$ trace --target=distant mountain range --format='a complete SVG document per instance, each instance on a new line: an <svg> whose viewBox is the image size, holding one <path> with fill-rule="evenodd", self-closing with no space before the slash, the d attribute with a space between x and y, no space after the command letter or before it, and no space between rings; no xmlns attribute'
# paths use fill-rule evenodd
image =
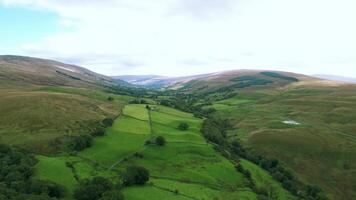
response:
<svg viewBox="0 0 356 200"><path fill-rule="evenodd" d="M155 75L131 75L115 76L111 77L116 80L122 80L127 82L131 84L145 86L151 88L160 88L169 86L180 85L189 82L189 81L201 78L206 78L215 74L217 73L212 73L210 74L205 74L189 76L176 77L172 77Z"/></svg>
<svg viewBox="0 0 356 200"><path fill-rule="evenodd" d="M321 74L317 74L312 76L326 80L339 81L350 83L356 83L356 78L349 77L339 76L331 75Z"/></svg>

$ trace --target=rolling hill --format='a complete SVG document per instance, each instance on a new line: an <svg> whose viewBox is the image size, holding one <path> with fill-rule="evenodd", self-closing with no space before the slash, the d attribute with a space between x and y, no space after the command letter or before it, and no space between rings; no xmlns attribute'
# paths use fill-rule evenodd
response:
<svg viewBox="0 0 356 200"><path fill-rule="evenodd" d="M121 95L111 94L108 89L119 87L122 81L117 81L105 76L90 71L84 68L55 61L42 59L18 56L0 56L0 140L5 143L20 146L35 152L50 153L58 152L61 148L62 140L71 135L87 134L102 120L107 117L114 117L118 115L123 104L128 101L131 97ZM113 97L112 101L107 100L109 96Z"/></svg>
<svg viewBox="0 0 356 200"><path fill-rule="evenodd" d="M38 162L34 167L34 180L50 181L63 186L66 190L65 198L71 199L75 190L84 180L99 176L120 182L125 169L132 165L143 166L151 171L151 179L147 185L122 188L122 192L127 199L251 199L255 200L264 198L285 199L296 199L294 195L301 192L291 190L289 179L296 179L308 185L318 185L310 188L317 190L319 185L331 200L356 199L356 159L356 117L356 85L321 79L300 74L276 71L252 70L238 70L184 77L134 76L107 77L90 71L84 68L49 60L17 56L0 56L0 142L35 153ZM232 126L223 133L225 145L232 146L237 140L246 151L262 156L257 158L261 161L276 160L281 164L271 172L262 162L257 163L251 158L232 157L230 152L223 151L220 146L208 139L203 131L205 118L227 120ZM81 151L74 152L68 151L68 141L76 137L91 134L104 119L115 119L112 127L106 127L106 135L94 138L92 146ZM151 142L158 136L164 137L166 142L165 146L157 146ZM130 83L164 90L145 90L131 87ZM186 131L179 130L178 125L183 122L187 123L190 128ZM290 177L287 181L275 173L283 171ZM185 104L194 114L179 111ZM218 134L220 129L213 127L210 131ZM194 111L199 111L206 114L203 118ZM169 104L170 100L179 102L176 104ZM151 105L134 104L138 102ZM57 170L63 175L58 177Z"/></svg>
<svg viewBox="0 0 356 200"><path fill-rule="evenodd" d="M62 63L55 61L28 57L5 55L7 56L0 56L0 86L9 86L22 85L28 86L32 85L51 86L66 86L88 88L101 88L118 84L118 82L110 78L93 72L81 67Z"/></svg>

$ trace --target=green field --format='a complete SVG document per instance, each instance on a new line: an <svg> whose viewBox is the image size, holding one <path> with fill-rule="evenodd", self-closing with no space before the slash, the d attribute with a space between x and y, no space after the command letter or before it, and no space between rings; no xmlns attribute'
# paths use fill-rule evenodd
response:
<svg viewBox="0 0 356 200"><path fill-rule="evenodd" d="M119 182L119 175L128 165L135 164L146 167L150 172L151 178L147 186L125 188L123 192L127 200L147 198L158 199L235 199L240 197L247 199L256 199L256 195L246 185L246 180L244 176L235 170L234 165L214 150L212 146L205 141L199 131L201 124L201 120L194 117L190 114L161 106L154 106L150 113L153 126L153 133L150 132L149 113L144 105L127 105L121 117L116 120L113 126L107 129L107 135L95 138L93 146L80 152L75 156L60 156L54 157L38 156L39 162L36 168L35 178L46 180L50 180L65 186L68 191L68 198L78 183L76 179L80 180L97 176L104 176ZM144 144L151 136L163 135L167 141L166 146L148 146ZM190 126L189 130L185 131L178 130L177 127L180 122L187 122ZM142 158L134 156L134 152L141 152ZM73 168L68 167L67 163L73 163ZM61 171L61 176L56 175Z"/></svg>

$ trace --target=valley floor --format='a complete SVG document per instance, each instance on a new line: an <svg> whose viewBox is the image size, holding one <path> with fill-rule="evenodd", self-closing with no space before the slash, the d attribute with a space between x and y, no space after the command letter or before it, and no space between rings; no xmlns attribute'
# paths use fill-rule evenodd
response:
<svg viewBox="0 0 356 200"><path fill-rule="evenodd" d="M133 164L145 167L150 171L150 181L144 186L127 187L123 191L126 200L155 199L213 199L257 199L257 195L248 187L247 180L242 174L235 170L234 164L215 151L212 145L208 144L200 133L201 119L195 118L190 114L166 107L153 105L151 111L146 110L145 105L130 105L126 106L122 116L115 121L113 126L107 129L107 135L95 138L93 146L80 152L76 155L65 155L53 157L37 156L40 161L36 167L35 178L53 181L66 187L68 191L69 200L79 181L97 176L107 177L114 181L120 181L120 175L126 167ZM244 160L244 165L254 168L252 177L261 184L269 183L272 179L264 170ZM157 136L163 136L167 142L164 146L145 145L145 141ZM273 186L280 189L280 199L294 199L275 181ZM188 131L181 131L176 128L182 121L191 125Z"/></svg>

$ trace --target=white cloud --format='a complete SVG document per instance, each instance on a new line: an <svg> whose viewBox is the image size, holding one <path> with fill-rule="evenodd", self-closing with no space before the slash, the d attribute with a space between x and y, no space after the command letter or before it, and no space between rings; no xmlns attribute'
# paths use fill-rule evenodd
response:
<svg viewBox="0 0 356 200"><path fill-rule="evenodd" d="M23 54L35 56L54 58L85 66L95 71L111 75L124 74L150 74L179 75L203 73L222 70L242 68L256 68L275 69L305 73L327 73L356 76L356 12L356 2L352 0L213 0L112 0L90 1L68 0L61 1L51 0L3 0L2 2L10 6L23 6L35 9L45 9L58 13L63 25L73 27L73 31L54 35L34 44L24 44L22 48Z"/></svg>

